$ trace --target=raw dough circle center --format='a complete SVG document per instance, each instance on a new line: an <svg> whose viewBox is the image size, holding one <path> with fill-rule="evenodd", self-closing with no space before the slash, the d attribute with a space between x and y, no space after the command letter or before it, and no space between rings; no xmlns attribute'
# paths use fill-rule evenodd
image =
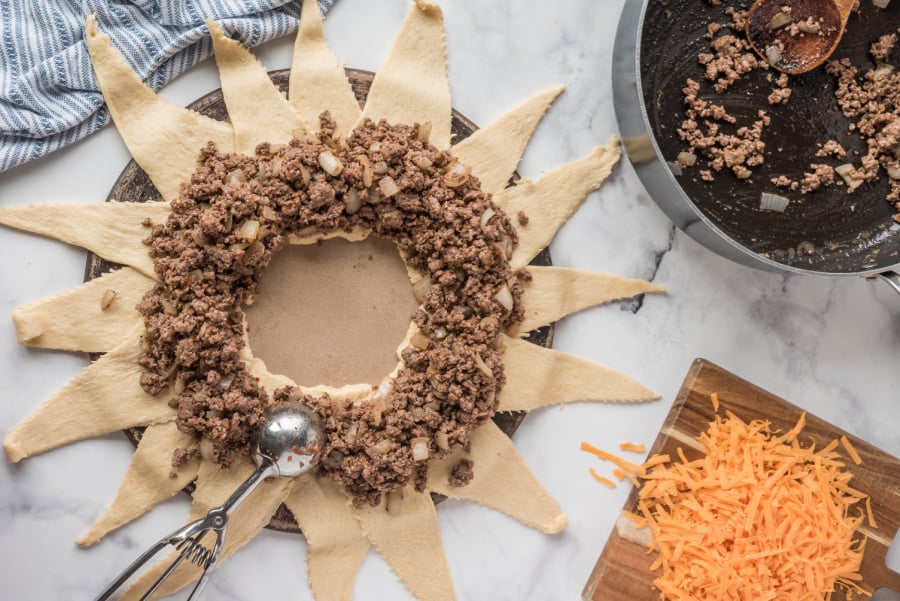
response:
<svg viewBox="0 0 900 601"><path fill-rule="evenodd" d="M336 387L363 382L377 384L396 366L396 348L405 335L418 304L410 286L405 266L394 243L371 235L365 240L353 242L338 238L324 241L320 245L290 246L276 254L262 276L260 290L253 304L244 309L250 344L254 354L264 360L268 368L295 381Z"/></svg>

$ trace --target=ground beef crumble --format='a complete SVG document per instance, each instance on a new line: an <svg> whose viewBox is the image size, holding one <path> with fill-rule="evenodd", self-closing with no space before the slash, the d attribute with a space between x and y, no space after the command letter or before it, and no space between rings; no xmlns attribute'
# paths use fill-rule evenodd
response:
<svg viewBox="0 0 900 601"><path fill-rule="evenodd" d="M466 486L474 476L474 463L470 460L462 459L452 468L449 480L450 486L457 487Z"/></svg>
<svg viewBox="0 0 900 601"><path fill-rule="evenodd" d="M886 198L895 208L894 219L900 223L900 74L888 61L897 41L897 33L881 36L870 48L870 53L877 66L862 74L848 59L832 60L826 64L826 71L836 79L836 97L840 110L851 122L851 129L863 138L867 146L867 152L859 158L859 164L852 164L842 175L850 193L864 182L876 180L880 175L882 167L887 173L890 189Z"/></svg>
<svg viewBox="0 0 900 601"><path fill-rule="evenodd" d="M682 91L685 108L685 118L677 131L678 136L688 145L690 153L704 157L708 162L698 171L702 180L713 181L716 173L728 168L739 179L751 178L753 167L764 163L766 146L762 138L763 130L770 124L770 118L764 110L758 111L756 121L748 125L740 124L724 107L704 98L701 80L709 81L715 94L725 93L743 75L755 69L768 67L767 63L755 54L743 34L746 20L746 12L729 7L726 12L732 18L728 24L709 23L706 36L709 41L709 52L698 53L697 60L704 70L702 80L688 79ZM769 104L788 103L791 93L786 75L775 80L775 87L769 97Z"/></svg>
<svg viewBox="0 0 900 601"><path fill-rule="evenodd" d="M515 228L467 168L427 143L426 127L367 122L346 138L334 138L331 117L323 113L320 133L311 140L295 140L286 145L260 144L254 156L220 153L212 143L200 153L199 167L174 201L168 222L154 226L146 242L160 281L137 306L145 318L141 386L153 396L172 387L179 430L198 436L201 456L227 466L249 449L251 434L270 398L240 359L244 344L241 306L259 292L259 276L289 236L366 228L395 242L410 266L425 276L430 286L421 288L423 305L412 318L419 330L401 354L405 365L394 380L360 404L306 397L323 417L326 439L320 471L346 486L357 505L376 504L382 494L413 482L422 490L427 477L427 461L416 461L411 450L417 444L432 459L469 446L469 432L493 416L504 380L500 334L522 321L521 283L531 275L524 268L512 273L508 260L517 242ZM275 403L298 396L293 389L273 391ZM194 456L184 449L176 451L172 463L183 464Z"/></svg>

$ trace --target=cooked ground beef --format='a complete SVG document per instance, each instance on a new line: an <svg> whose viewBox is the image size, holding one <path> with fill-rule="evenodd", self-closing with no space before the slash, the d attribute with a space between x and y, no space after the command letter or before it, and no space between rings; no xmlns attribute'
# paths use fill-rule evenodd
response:
<svg viewBox="0 0 900 601"><path fill-rule="evenodd" d="M681 139L687 142L693 152L698 153L708 159L708 165L717 172L727 167L740 179L747 179L751 174L750 168L761 164L764 160L765 144L761 139L763 128L769 124L770 117L763 111L758 112L758 120L750 127L740 127L733 133L727 133L722 130L721 122L733 124L735 119L722 108L699 97L700 89L699 83L689 79L683 91L686 107L686 119L677 131ZM706 180L706 176L701 170L701 177Z"/></svg>
<svg viewBox="0 0 900 601"><path fill-rule="evenodd" d="M821 145L821 148L816 153L816 157L824 157L830 155L832 155L839 159L843 159L846 155L846 151L840 143L830 138L828 141Z"/></svg>
<svg viewBox="0 0 900 601"><path fill-rule="evenodd" d="M715 82L714 88L716 92L723 93L742 75L760 66L760 62L745 38L730 34L726 34L713 38L709 45L713 53L702 53L698 55L698 62L705 66L705 79Z"/></svg>
<svg viewBox="0 0 900 601"><path fill-rule="evenodd" d="M834 168L826 164L810 164L811 172L804 172L803 176L800 183L803 192L810 192L815 190L822 186L830 185L834 180L835 173Z"/></svg>
<svg viewBox="0 0 900 601"><path fill-rule="evenodd" d="M781 104L786 104L792 94L792 90L789 88L778 88L780 89L773 90L768 97L768 102L770 105Z"/></svg>
<svg viewBox="0 0 900 601"><path fill-rule="evenodd" d="M151 395L173 387L178 428L199 437L201 455L226 467L248 450L251 434L270 398L239 358L244 344L241 306L259 291L259 276L289 236L364 228L395 242L409 265L431 282L413 319L420 332L401 353L405 365L388 390L357 406L323 397L307 399L323 417L326 439L320 472L340 482L354 495L356 504L377 503L381 493L402 487L411 480L423 488L427 467L412 458L411 444L425 440L431 458L469 445L469 432L492 417L504 379L499 340L502 330L514 328L524 317L520 299L527 270L511 272L508 259L517 242L515 228L467 168L427 143L424 127L367 122L345 139L333 137L334 124L325 112L320 133L312 140L295 140L286 145L260 144L254 156L221 153L211 144L200 153L200 166L183 189L166 224L155 225L146 241L160 282L137 307L145 317L142 387ZM297 395L293 390L274 391L276 402ZM176 451L175 461L184 461L185 451Z"/></svg>
<svg viewBox="0 0 900 601"><path fill-rule="evenodd" d="M841 111L851 122L851 130L857 132L867 144L867 151L846 175L847 188L851 191L863 182L876 180L880 175L882 167L887 171L890 189L886 199L893 204L896 211L895 220L900 221L900 74L888 61L897 41L897 34L889 34L882 37L870 47L870 54L877 63L876 67L860 75L859 70L847 59L829 61L826 65L826 71L836 78L837 84L835 94Z"/></svg>
<svg viewBox="0 0 900 601"><path fill-rule="evenodd" d="M851 121L850 129L857 132L867 143L868 151L853 164L840 168L843 177L835 178L835 165L811 163L807 172L796 180L784 175L770 179L775 186L809 193L827 185L845 186L850 193L863 183L877 180L884 169L887 173L890 190L886 199L896 207L895 220L900 221L900 75L889 62L898 40L898 32L884 35L871 45L869 53L877 67L861 74L847 59L829 61L824 68L837 79L836 98L841 111ZM751 177L753 167L764 162L765 145L762 134L770 119L763 110L758 113L759 119L750 126L741 127L725 107L710 100L712 93L703 90L700 81L688 79L684 88L685 118L677 132L693 154L704 156L708 163L698 165L700 180L713 182L717 173L727 166L740 180ZM729 6L725 12L730 18L729 23L708 23L706 31L710 51L698 54L698 62L703 67L704 79L712 83L712 92L719 94L726 92L742 75L757 68L769 69L767 62L754 56L745 37L746 11ZM768 77L776 86L767 97L769 105L786 104L791 96L787 75L782 73L776 78ZM820 23L811 17L789 24L790 35L825 35ZM814 156L846 160L846 151L836 140L829 140L819 146ZM782 7L782 11L790 14L790 7Z"/></svg>
<svg viewBox="0 0 900 601"><path fill-rule="evenodd" d="M458 462L451 471L448 481L449 485L455 487L461 487L467 485L474 476L474 465L472 461L465 459Z"/></svg>
<svg viewBox="0 0 900 601"><path fill-rule="evenodd" d="M759 111L757 120L748 125L741 125L724 107L706 99L700 81L688 79L682 91L685 105L685 118L676 134L688 145L690 152L704 157L708 163L700 166L699 173L702 181L713 181L716 173L728 167L739 180L751 178L753 168L764 162L766 145L762 138L763 130L769 123L769 115L764 111ZM759 68L769 69L767 63L757 57L743 33L746 23L746 11L729 8L725 10L731 19L729 23L709 23L706 36L709 41L709 52L699 53L697 59L704 71L703 81L712 82L712 92L719 94L726 92L742 75ZM787 77L782 73L774 82L775 86L768 99L770 104L786 104L791 95Z"/></svg>
<svg viewBox="0 0 900 601"><path fill-rule="evenodd" d="M529 222L529 218L527 214L523 211L518 211L517 216L518 223L523 226L528 224Z"/></svg>
<svg viewBox="0 0 900 601"><path fill-rule="evenodd" d="M892 33L880 37L878 41L872 44L870 50L870 54L876 63L883 63L888 61L889 56L893 49L897 41L897 33Z"/></svg>

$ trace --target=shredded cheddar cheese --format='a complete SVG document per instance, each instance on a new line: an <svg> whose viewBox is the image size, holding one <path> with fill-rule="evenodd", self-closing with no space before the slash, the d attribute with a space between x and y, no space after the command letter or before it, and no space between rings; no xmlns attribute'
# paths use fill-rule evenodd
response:
<svg viewBox="0 0 900 601"><path fill-rule="evenodd" d="M641 443L637 444L626 441L619 444L620 450L633 452L638 453L645 453L646 449L645 445Z"/></svg>
<svg viewBox="0 0 900 601"><path fill-rule="evenodd" d="M580 445L581 450L589 452L604 460L611 461L627 473L630 472L641 476L645 473L642 467L633 463L629 462L603 450L593 446L586 442L582 441Z"/></svg>
<svg viewBox="0 0 900 601"><path fill-rule="evenodd" d="M616 483L609 479L599 475L593 468L589 468L590 474L599 482L610 488L616 488Z"/></svg>
<svg viewBox="0 0 900 601"><path fill-rule="evenodd" d="M860 465L862 462L861 458L855 448L846 436L847 435L841 435L840 442L847 452L850 457L856 465Z"/></svg>
<svg viewBox="0 0 900 601"><path fill-rule="evenodd" d="M653 549L660 551L652 569L661 568L662 573L655 581L663 599L685 601L799 601L828 600L836 586L863 593L858 572L866 538L854 534L866 516L873 522L867 495L850 487L844 459L835 452L838 441L819 450L801 445L797 438L805 422L805 414L791 430L781 435L772 431L768 421L746 423L727 410L725 417L717 415L706 432L697 437L707 453L691 462L679 448L679 462L657 456L632 471L643 479L636 514L625 512L639 527L648 526L653 536ZM858 457L847 442L843 444L854 462ZM856 504L866 499L866 511Z"/></svg>

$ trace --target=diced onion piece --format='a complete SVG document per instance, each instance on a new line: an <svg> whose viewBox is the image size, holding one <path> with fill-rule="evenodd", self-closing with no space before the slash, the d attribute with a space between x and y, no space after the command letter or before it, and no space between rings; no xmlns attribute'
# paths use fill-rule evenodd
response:
<svg viewBox="0 0 900 601"><path fill-rule="evenodd" d="M676 161L669 161L665 163L669 168L672 174L677 177L683 175L682 166Z"/></svg>
<svg viewBox="0 0 900 601"><path fill-rule="evenodd" d="M265 245L258 240L256 240L249 244L242 259L245 262L256 260L262 256L265 252Z"/></svg>
<svg viewBox="0 0 900 601"><path fill-rule="evenodd" d="M434 441L436 446L441 450L446 451L450 448L449 444L449 440L446 432L441 431L437 431L434 435Z"/></svg>
<svg viewBox="0 0 900 601"><path fill-rule="evenodd" d="M890 75L893 73L894 69L893 65L882 63L874 70L873 74L873 78L877 80Z"/></svg>
<svg viewBox="0 0 900 601"><path fill-rule="evenodd" d="M283 163L283 156L277 156L272 159L270 166L272 175L277 177L281 175L282 171Z"/></svg>
<svg viewBox="0 0 900 601"><path fill-rule="evenodd" d="M277 212L270 206L267 205L263 207L261 212L264 219L271 221L277 220L278 216Z"/></svg>
<svg viewBox="0 0 900 601"><path fill-rule="evenodd" d="M690 167L695 165L697 161L697 156L690 152L680 152L677 156L677 163L682 167Z"/></svg>
<svg viewBox="0 0 900 601"><path fill-rule="evenodd" d="M242 183L246 181L246 177L241 169L234 169L227 174L225 178L226 184L233 184Z"/></svg>
<svg viewBox="0 0 900 601"><path fill-rule="evenodd" d="M159 303L163 306L163 311L166 315L173 316L178 315L178 310L172 301L165 298L161 298Z"/></svg>
<svg viewBox="0 0 900 601"><path fill-rule="evenodd" d="M351 215L357 213L360 209L362 205L361 199L357 190L351 188L348 193L344 195L345 212Z"/></svg>
<svg viewBox="0 0 900 601"><path fill-rule="evenodd" d="M228 377L224 377L220 380L219 385L226 390L230 388L233 382L233 377L231 376L226 376Z"/></svg>
<svg viewBox="0 0 900 601"><path fill-rule="evenodd" d="M469 179L471 171L471 168L466 165L455 161L446 172L443 179L445 184L449 187L454 188L465 184Z"/></svg>
<svg viewBox="0 0 900 601"><path fill-rule="evenodd" d="M771 31L782 27L788 24L792 21L790 14L784 12L778 11L772 18L767 28Z"/></svg>
<svg viewBox="0 0 900 601"><path fill-rule="evenodd" d="M424 350L428 348L430 342L427 336L426 336L421 332L418 331L410 337L410 344L415 347L419 349Z"/></svg>
<svg viewBox="0 0 900 601"><path fill-rule="evenodd" d="M889 177L894 180L900 180L900 163L895 162L887 165L886 170Z"/></svg>
<svg viewBox="0 0 900 601"><path fill-rule="evenodd" d="M388 396L393 389L393 381L389 378L385 378L379 385L372 397L373 400L377 400L384 399Z"/></svg>
<svg viewBox="0 0 900 601"><path fill-rule="evenodd" d="M446 337L448 333L446 329L442 327L437 327L434 331L434 337L437 339L442 339Z"/></svg>
<svg viewBox="0 0 900 601"><path fill-rule="evenodd" d="M318 161L323 170L331 176L336 176L341 173L343 166L340 160L335 157L330 151L323 151L318 156Z"/></svg>
<svg viewBox="0 0 900 601"><path fill-rule="evenodd" d="M850 175L849 174L853 167L851 163L846 163L834 168L837 173L842 177L846 177Z"/></svg>
<svg viewBox="0 0 900 601"><path fill-rule="evenodd" d="M483 227L486 225L495 214L495 212L492 207L488 207L483 213L480 220L480 226Z"/></svg>
<svg viewBox="0 0 900 601"><path fill-rule="evenodd" d="M200 454L202 458L208 461L215 461L215 456L214 445L211 439L206 437L202 437L199 442L199 448Z"/></svg>
<svg viewBox="0 0 900 601"><path fill-rule="evenodd" d="M431 122L426 122L419 125L417 132L417 139L422 142L426 142L429 140L432 130L432 126Z"/></svg>
<svg viewBox="0 0 900 601"><path fill-rule="evenodd" d="M373 183L373 171L371 163L367 155L362 155L357 159L362 166L363 170L363 184L366 188L370 188Z"/></svg>
<svg viewBox="0 0 900 601"><path fill-rule="evenodd" d="M494 296L494 299L504 307L507 312L512 311L514 304L513 296L508 286L504 284Z"/></svg>
<svg viewBox="0 0 900 601"><path fill-rule="evenodd" d="M414 294L419 302L423 302L428 292L430 291L432 284L430 277L426 276L420 279L412 286Z"/></svg>
<svg viewBox="0 0 900 601"><path fill-rule="evenodd" d="M784 212L790 202L789 199L783 196L766 192L762 192L760 199L760 210L767 210L779 212Z"/></svg>
<svg viewBox="0 0 900 601"><path fill-rule="evenodd" d="M480 354L476 353L474 355L474 361L478 369L485 375L489 378L493 380L493 372L491 368L486 364Z"/></svg>
<svg viewBox="0 0 900 601"><path fill-rule="evenodd" d="M374 164L373 171L376 175L383 175L387 173L389 169L387 162L383 161L379 161Z"/></svg>
<svg viewBox="0 0 900 601"><path fill-rule="evenodd" d="M800 21L797 25L798 30L801 32L811 34L815 34L819 33L820 29L819 23L811 22L807 21Z"/></svg>
<svg viewBox="0 0 900 601"><path fill-rule="evenodd" d="M890 0L872 0L872 4L877 8L882 9L887 8L890 2Z"/></svg>
<svg viewBox="0 0 900 601"><path fill-rule="evenodd" d="M416 155L413 159L414 164L420 169L424 170L432 167L433 163L427 156L421 155Z"/></svg>
<svg viewBox="0 0 900 601"><path fill-rule="evenodd" d="M379 143L375 142L370 145L369 149L372 153L373 152L377 153L381 151L381 147Z"/></svg>
<svg viewBox="0 0 900 601"><path fill-rule="evenodd" d="M387 405L385 397L376 397L374 395L370 403L370 408L372 415L372 421L375 426L379 426L382 424L383 414L387 408Z"/></svg>
<svg viewBox="0 0 900 601"><path fill-rule="evenodd" d="M365 449L366 454L373 458L384 455L390 451L392 447L392 442L388 439L383 439L377 443Z"/></svg>
<svg viewBox="0 0 900 601"><path fill-rule="evenodd" d="M301 164L299 168L302 181L304 184L308 185L312 179L312 176L309 170L306 166Z"/></svg>
<svg viewBox="0 0 900 601"><path fill-rule="evenodd" d="M257 239L260 227L259 221L255 220L247 220L241 227L239 234L243 239L251 241Z"/></svg>
<svg viewBox="0 0 900 601"><path fill-rule="evenodd" d="M428 447L429 438L424 437L418 437L411 439L411 449L413 460L417 462L427 460L430 454Z"/></svg>
<svg viewBox="0 0 900 601"><path fill-rule="evenodd" d="M393 178L389 176L385 176L379 180L378 184L381 192L385 197L389 198L395 195L401 190Z"/></svg>
<svg viewBox="0 0 900 601"><path fill-rule="evenodd" d="M863 184L862 180L851 177L854 169L852 164L846 163L835 168L835 172L839 174L847 185L851 192Z"/></svg>
<svg viewBox="0 0 900 601"><path fill-rule="evenodd" d="M775 45L772 45L767 47L765 51L766 57L768 61L771 65L775 65L779 63L783 58L781 50Z"/></svg>
<svg viewBox="0 0 900 601"><path fill-rule="evenodd" d="M117 295L116 291L110 289L106 289L103 294L100 301L100 307L102 311L108 310L112 303L115 299Z"/></svg>
<svg viewBox="0 0 900 601"><path fill-rule="evenodd" d="M328 467L334 469L340 469L342 462L344 458L344 454L334 448L328 455L322 458L322 463Z"/></svg>

